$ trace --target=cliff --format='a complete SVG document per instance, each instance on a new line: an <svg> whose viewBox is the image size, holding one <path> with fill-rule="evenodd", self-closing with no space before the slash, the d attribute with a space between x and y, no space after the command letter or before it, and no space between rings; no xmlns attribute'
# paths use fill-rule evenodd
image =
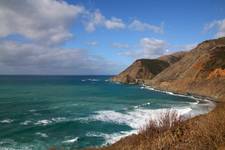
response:
<svg viewBox="0 0 225 150"><path fill-rule="evenodd" d="M167 90L180 93L190 93L194 94L207 96L212 97L218 100L224 100L225 94L225 37L217 39L208 40L201 43L196 47L188 52L180 52L169 55L163 56L158 58L153 61L148 59L135 61L131 66L117 76L112 79L113 81L127 83L138 83L137 81L142 82L146 84L162 90Z"/></svg>
<svg viewBox="0 0 225 150"><path fill-rule="evenodd" d="M89 150L137 150L160 150L164 149L173 150L177 149L190 150L197 150L213 149L211 150L225 149L225 69L225 37L217 39L204 41L196 47L188 52L175 53L171 55L162 56L152 62L153 60L146 59L137 60L129 67L117 76L113 77L112 81L127 83L139 83L140 81L155 88L185 94L189 93L199 95L210 97L218 101L216 108L207 114L201 115L185 121L177 121L174 125L167 128L163 126L154 126L154 122L149 122L143 130L140 130L139 134L130 136L123 138L114 144L100 148L92 148ZM165 124L163 125L168 125L168 116L162 120Z"/></svg>
<svg viewBox="0 0 225 150"><path fill-rule="evenodd" d="M141 82L141 80L145 79L151 79L154 77L163 70L169 66L169 63L165 61L163 61L156 59L141 59L137 60L129 67L117 76L113 77L112 80L117 82L128 83L134 83Z"/></svg>
<svg viewBox="0 0 225 150"><path fill-rule="evenodd" d="M154 77L172 64L180 60L186 53L184 52L179 52L169 55L167 55L160 57L157 59L139 59L137 60L130 66L118 75L112 78L112 81L116 82L127 83L142 83L143 81L144 80L153 79Z"/></svg>
<svg viewBox="0 0 225 150"><path fill-rule="evenodd" d="M168 90L181 93L189 93L201 95L208 96L212 97L217 100L224 100L225 94L225 53L225 38L218 38L220 39L210 40L206 41L200 44L185 55L181 60L174 64L164 70L153 79L151 81L146 79L145 83L150 85L164 90Z"/></svg>

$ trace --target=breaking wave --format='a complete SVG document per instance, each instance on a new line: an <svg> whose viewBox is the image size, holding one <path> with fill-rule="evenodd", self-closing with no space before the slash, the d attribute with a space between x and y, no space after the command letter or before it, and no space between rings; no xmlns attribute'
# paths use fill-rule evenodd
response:
<svg viewBox="0 0 225 150"><path fill-rule="evenodd" d="M78 141L78 139L80 138L76 137L68 140L63 141L62 143L68 144L73 143L77 141Z"/></svg>
<svg viewBox="0 0 225 150"><path fill-rule="evenodd" d="M181 107L166 108L158 109L145 109L141 107L152 104L150 102L142 104L143 105L134 106L134 110L132 110L124 112L119 112L112 110L108 110L96 111L95 114L90 117L91 119L106 122L110 122L118 124L123 124L128 126L132 128L134 130L128 131L122 131L118 133L109 134L101 133L88 133L87 137L88 136L98 136L103 137L106 141L105 145L106 144L110 144L114 143L122 138L129 135L138 133L138 130L142 127L147 124L149 120L153 120L158 121L159 118L164 114L170 111L174 111L178 113L176 114L181 117L186 119L191 118L198 115L206 113L212 110L215 106L213 102L206 99L202 100L195 98L196 102L189 103L189 106ZM177 94L172 93L175 95Z"/></svg>
<svg viewBox="0 0 225 150"><path fill-rule="evenodd" d="M13 122L15 120L9 119L4 119L6 120L1 120L0 123L7 124L9 124Z"/></svg>

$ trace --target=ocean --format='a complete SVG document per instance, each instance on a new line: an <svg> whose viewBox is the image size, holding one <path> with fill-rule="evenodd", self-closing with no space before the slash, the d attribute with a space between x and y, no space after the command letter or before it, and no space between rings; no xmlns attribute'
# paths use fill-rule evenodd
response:
<svg viewBox="0 0 225 150"><path fill-rule="evenodd" d="M113 143L119 140L120 138L133 133L137 133L139 129L147 123L149 119L155 119L159 118L161 114L169 110L176 110L179 115L190 117L209 112L213 107L212 101L202 101L196 98L189 96L178 95L168 92L157 91L149 87L133 85L126 85L117 83L113 83L109 80L111 76L0 76L0 150L45 150L51 148L75 149L80 149L90 147L96 147Z"/></svg>

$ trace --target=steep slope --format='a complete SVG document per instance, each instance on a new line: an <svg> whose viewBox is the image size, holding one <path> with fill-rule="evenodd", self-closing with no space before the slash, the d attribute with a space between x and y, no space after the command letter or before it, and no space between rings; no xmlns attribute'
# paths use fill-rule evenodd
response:
<svg viewBox="0 0 225 150"><path fill-rule="evenodd" d="M187 52L180 51L182 52L177 52L169 55L165 55L158 58L160 60L168 62L170 64L172 64L178 61L185 56L186 53L187 55Z"/></svg>
<svg viewBox="0 0 225 150"><path fill-rule="evenodd" d="M158 89L171 91L179 93L188 93L211 97L215 100L219 101L215 109L207 114L198 116L189 120L182 122L180 122L175 126L167 130L160 132L161 127L157 128L153 127L151 122L147 125L148 129L143 132L143 131L136 135L132 135L122 139L116 143L109 146L104 147L96 150L131 150L135 149L142 150L153 150L160 149L158 150L166 149L170 150L179 149L201 150L210 149L225 149L225 72L225 37L219 39L204 41L195 48L188 52L182 54L176 54L182 56L176 61L173 56L163 56L158 59L164 61L165 61L170 65L155 76L150 79L143 79L144 83ZM127 70L123 71L129 75ZM135 69L134 65L131 69ZM147 67L153 67L151 65Z"/></svg>
<svg viewBox="0 0 225 150"><path fill-rule="evenodd" d="M216 98L220 98L225 97L225 42L225 38L218 38L220 39L210 40L206 41L200 44L195 48L185 55L181 60L174 64L164 70L153 79L151 81L146 79L145 83L156 87L157 88L178 92L187 92L195 94L203 95L208 96L212 96Z"/></svg>
<svg viewBox="0 0 225 150"><path fill-rule="evenodd" d="M176 62L182 58L186 53L184 52L180 52L169 55L166 55L157 59L141 59L137 60L130 66L118 75L112 78L112 81L124 83L142 83L144 79L145 80L154 78L155 76L168 67L172 64Z"/></svg>
<svg viewBox="0 0 225 150"><path fill-rule="evenodd" d="M225 37L217 39L208 40L201 43L195 48L188 52L179 52L169 55L162 56L157 59L141 59L136 61L130 66L125 70L117 76L113 77L112 80L116 82L129 83L144 83L154 87L160 89L183 93L189 93L213 97L217 99L222 99L225 95Z"/></svg>
<svg viewBox="0 0 225 150"><path fill-rule="evenodd" d="M141 59L137 60L130 66L125 70L117 76L113 77L112 80L117 82L128 83L134 83L139 82L139 80L147 79L151 79L156 75L169 66L169 62L168 64L167 62L155 59Z"/></svg>

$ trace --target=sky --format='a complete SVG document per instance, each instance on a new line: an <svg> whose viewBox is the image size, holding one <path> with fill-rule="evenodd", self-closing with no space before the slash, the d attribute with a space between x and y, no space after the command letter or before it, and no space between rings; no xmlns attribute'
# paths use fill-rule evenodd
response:
<svg viewBox="0 0 225 150"><path fill-rule="evenodd" d="M0 0L0 74L26 74L49 75L113 75L119 73L137 59L144 58L154 59L162 55L169 54L178 51L184 51L192 49L199 43L206 40L225 36L225 0L131 0L31 0Z"/></svg>

